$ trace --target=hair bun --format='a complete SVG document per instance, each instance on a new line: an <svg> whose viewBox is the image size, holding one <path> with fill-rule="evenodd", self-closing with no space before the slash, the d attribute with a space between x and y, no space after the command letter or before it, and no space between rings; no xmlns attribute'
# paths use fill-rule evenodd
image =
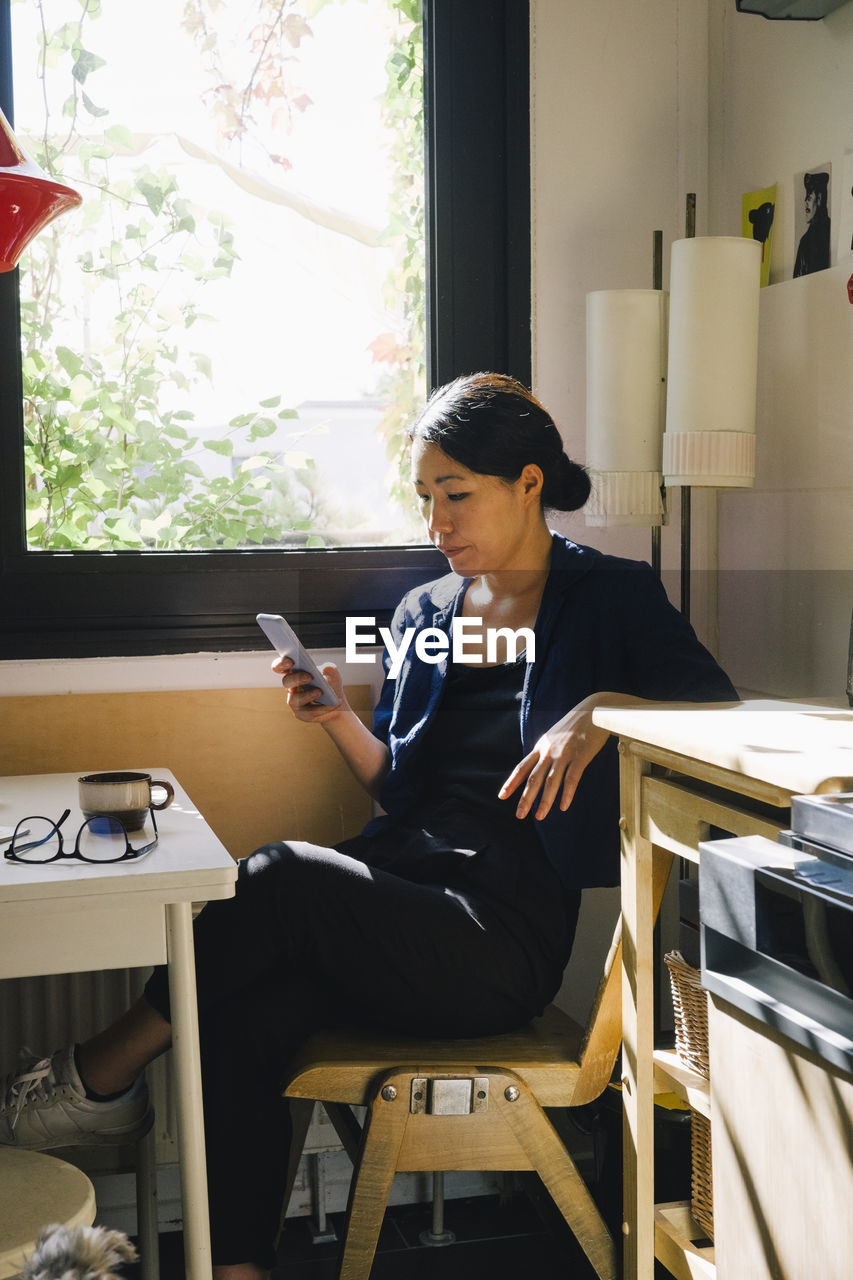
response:
<svg viewBox="0 0 853 1280"><path fill-rule="evenodd" d="M563 511L573 511L582 508L590 496L591 484L587 471L583 466L569 458L563 451L556 465L546 473L542 496L543 507Z"/></svg>

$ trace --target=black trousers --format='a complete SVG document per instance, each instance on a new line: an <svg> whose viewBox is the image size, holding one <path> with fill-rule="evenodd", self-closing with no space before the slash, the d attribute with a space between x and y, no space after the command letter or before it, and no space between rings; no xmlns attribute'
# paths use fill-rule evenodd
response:
<svg viewBox="0 0 853 1280"><path fill-rule="evenodd" d="M347 1025L440 1037L493 1034L512 1029L540 1011L557 990L573 941L580 894L564 892L543 855L524 858L513 873L505 851L487 847L450 857L412 832L391 842L358 837L332 850L301 842L266 845L239 864L236 897L208 904L194 922L213 1261L217 1264L248 1262L270 1268L280 1216L290 1140L289 1108L279 1089L284 1067L296 1049L315 1029ZM169 1019L167 974L156 968L144 991L148 1002ZM489 860L498 861L499 894L492 893ZM376 856L383 866L370 865L365 858ZM441 880L424 879L442 869Z"/></svg>

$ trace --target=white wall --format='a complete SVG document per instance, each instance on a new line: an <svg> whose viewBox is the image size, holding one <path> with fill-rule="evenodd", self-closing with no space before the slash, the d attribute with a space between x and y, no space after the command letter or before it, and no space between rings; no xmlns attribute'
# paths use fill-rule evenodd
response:
<svg viewBox="0 0 853 1280"><path fill-rule="evenodd" d="M733 0L710 0L711 112L710 152L712 229L715 234L740 234L740 194L777 183L778 193L774 232L773 280L790 279L796 248L794 229L795 201L801 199L802 185L794 186L795 175L827 160L833 164L833 238L835 242L841 204L840 174L844 153L853 150L853 77L849 63L853 49L853 4L848 3L825 18L816 22L767 21L759 17L736 13Z"/></svg>
<svg viewBox="0 0 853 1280"><path fill-rule="evenodd" d="M817 22L771 22L737 13L731 0L711 0L711 224L714 234L739 234L741 193L778 183L772 282L762 295L756 478L754 489L720 493L720 655L736 682L773 693L800 697L843 694L853 593L853 312L845 286L853 268L849 245L831 270L796 280L790 279L796 244L793 214L801 193L794 176L826 160L832 164L833 243L837 240L842 201L851 199L840 183L846 154L853 150L853 3Z"/></svg>
<svg viewBox="0 0 853 1280"><path fill-rule="evenodd" d="M674 160L677 148L677 29L674 0L652 0L648 6L608 0L532 0L532 189L534 388L563 430L568 452L582 460L585 453L585 293L595 289L652 287L653 231L660 227L669 242L678 229L678 198Z"/></svg>
<svg viewBox="0 0 853 1280"><path fill-rule="evenodd" d="M585 294L592 289L650 286L652 232L663 229L666 267L672 241L683 234L685 193L697 192L697 233L741 234L741 193L779 183L773 280L786 281L794 259L795 175L826 159L833 163L835 240L845 153L853 148L853 2L818 22L775 22L736 12L734 0L532 0L534 388L554 414L573 456L585 454ZM797 697L843 694L853 590L853 313L845 289L853 258L844 259L830 273L774 284L763 292L755 487L749 490L693 491L693 565L722 572L695 574L692 619L741 688ZM620 554L649 557L648 530L588 528L577 515L563 526L571 536ZM679 490L669 491L672 518L663 535L665 584L678 602ZM719 585L719 635L713 592Z"/></svg>
<svg viewBox="0 0 853 1280"><path fill-rule="evenodd" d="M602 289L653 287L653 232L663 231L664 287L668 285L670 245L684 235L686 193L697 193L697 232L706 231L708 215L708 25L705 5L688 0L531 0L532 27L533 257L533 386L562 430L569 454L585 461L586 293ZM578 515L560 525L571 537L613 553L644 559L650 558L650 530L643 528L593 528ZM693 496L693 563L704 569L715 545L715 506L708 493L696 490ZM679 602L679 491L669 491L670 520L663 532L664 582L674 603ZM708 617L707 574L694 582L692 619L702 638L714 648L713 618Z"/></svg>

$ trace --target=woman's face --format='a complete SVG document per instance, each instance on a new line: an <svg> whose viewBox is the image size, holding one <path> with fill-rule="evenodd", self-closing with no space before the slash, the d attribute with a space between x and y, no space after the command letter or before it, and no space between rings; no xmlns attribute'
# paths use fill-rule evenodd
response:
<svg viewBox="0 0 853 1280"><path fill-rule="evenodd" d="M509 482L495 476L474 472L452 459L436 446L416 439L412 448L412 478L421 512L431 541L447 558L452 569L461 576L470 577L511 568L530 568L531 535L538 534L544 525L540 501L542 477L540 469L532 464L525 468L517 481Z"/></svg>

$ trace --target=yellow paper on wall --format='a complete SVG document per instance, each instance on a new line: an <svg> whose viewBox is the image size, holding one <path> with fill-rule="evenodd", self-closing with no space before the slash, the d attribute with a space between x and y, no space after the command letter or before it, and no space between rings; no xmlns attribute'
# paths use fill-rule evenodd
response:
<svg viewBox="0 0 853 1280"><path fill-rule="evenodd" d="M770 283L771 254L777 194L777 185L744 194L742 198L742 236L760 241L762 248L760 283L762 287Z"/></svg>

